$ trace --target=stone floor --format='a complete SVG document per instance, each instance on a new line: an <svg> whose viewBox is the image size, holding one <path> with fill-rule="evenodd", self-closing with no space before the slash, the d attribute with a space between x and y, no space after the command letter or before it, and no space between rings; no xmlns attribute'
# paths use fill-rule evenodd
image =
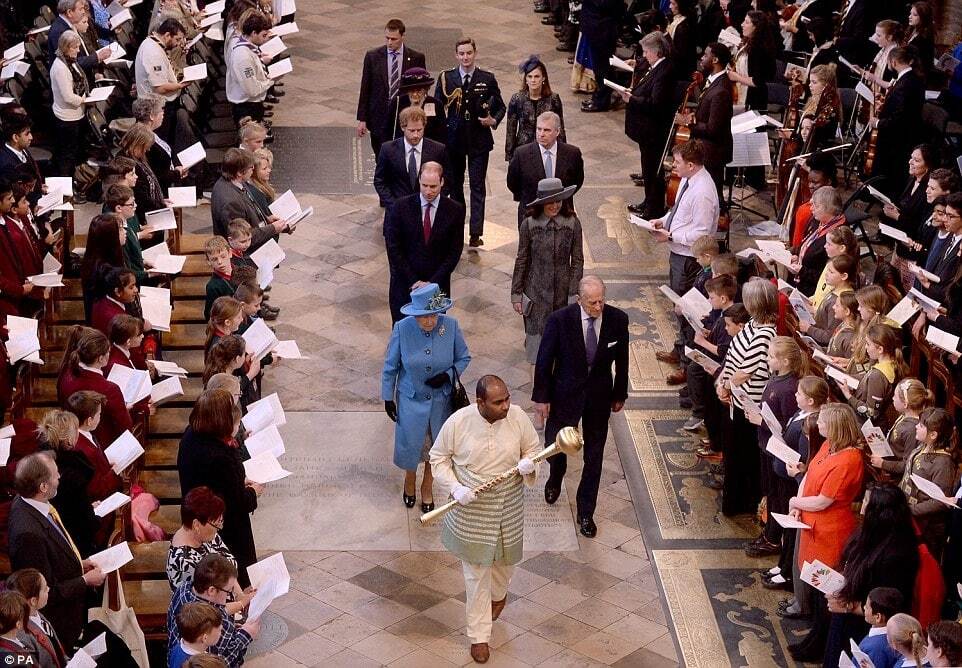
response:
<svg viewBox="0 0 962 668"><path fill-rule="evenodd" d="M460 31L478 41L480 67L496 72L506 101L521 84L516 65L532 53L540 53L565 104L568 141L583 148L587 165L587 182L577 201L586 235L586 270L607 278L615 304L633 307L632 396L654 390L665 398L664 373L649 355L671 332L664 313L651 311L637 295L652 295L667 270L665 255L625 224L623 204L641 198L626 176L637 167L637 150L622 134L622 113L585 115L576 110L582 98L568 91L569 65L527 0L457 3L450 0L341 0L302 3L296 18L301 32L289 38L295 71L286 78L286 94L273 119L280 140L287 128L352 128L363 52L382 43L382 25L394 15L406 21L408 44L421 49L423 34L432 73L453 65L453 38ZM578 551L528 553L512 579L508 604L493 632L491 666L676 666L676 647L614 439L609 440L597 516L599 532L595 540L580 538ZM252 668L294 666L444 666L471 663L464 631L463 580L456 560L445 552L300 552L284 552L292 577L292 592L274 603L254 655L246 664ZM265 389L278 392L286 409L300 412L380 411L379 374L390 323L386 300L388 274L381 233L381 213L372 190L334 195L321 185L296 192L303 206L313 205L318 213L282 242L288 256L275 280L271 302L283 309L276 328L280 339L296 338L306 360L284 362L266 376ZM456 316L464 329L473 359L464 380L469 389L480 374L496 373L506 380L517 403L530 409L530 370L523 358L521 321L510 308L508 290L516 246L516 206L504 185L503 128L491 157L484 251L464 254L453 283ZM277 188L287 189L281 175L312 166L295 161L278 151ZM189 218L193 230L210 226L203 208ZM570 499L581 468L572 461L567 479ZM355 144L363 163L366 140ZM337 523L319 511L317 521Z"/></svg>

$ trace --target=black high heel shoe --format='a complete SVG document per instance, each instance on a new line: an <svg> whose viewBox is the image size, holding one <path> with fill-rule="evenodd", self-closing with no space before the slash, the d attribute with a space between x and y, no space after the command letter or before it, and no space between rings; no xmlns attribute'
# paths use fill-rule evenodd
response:
<svg viewBox="0 0 962 668"><path fill-rule="evenodd" d="M408 495L402 491L402 497L405 507L410 508L414 508L416 501L416 495Z"/></svg>
<svg viewBox="0 0 962 668"><path fill-rule="evenodd" d="M434 510L435 506L434 502L427 503L421 502L421 508L422 514L430 512Z"/></svg>

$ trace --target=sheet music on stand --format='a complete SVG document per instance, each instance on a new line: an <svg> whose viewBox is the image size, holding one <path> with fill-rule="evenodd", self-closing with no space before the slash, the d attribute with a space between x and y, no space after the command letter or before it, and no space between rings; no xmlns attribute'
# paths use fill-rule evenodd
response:
<svg viewBox="0 0 962 668"><path fill-rule="evenodd" d="M726 167L733 168L739 168L765 166L772 166L768 134L763 132L733 134L733 159Z"/></svg>

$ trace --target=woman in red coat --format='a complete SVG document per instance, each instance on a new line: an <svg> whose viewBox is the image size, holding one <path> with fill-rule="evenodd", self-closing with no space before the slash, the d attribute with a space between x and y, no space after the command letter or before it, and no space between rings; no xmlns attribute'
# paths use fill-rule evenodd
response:
<svg viewBox="0 0 962 668"><path fill-rule="evenodd" d="M101 445L106 448L125 431L132 428L133 423L119 387L104 376L103 369L109 359L110 345L105 335L101 332L87 327L75 326L71 331L65 351L57 383L58 400L63 407L67 407L67 400L74 392L85 390L97 392L105 396L106 400L103 418L94 433Z"/></svg>

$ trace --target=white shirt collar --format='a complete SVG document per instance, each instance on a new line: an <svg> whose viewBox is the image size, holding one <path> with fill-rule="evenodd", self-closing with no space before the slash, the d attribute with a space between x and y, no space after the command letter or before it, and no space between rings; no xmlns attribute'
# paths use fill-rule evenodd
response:
<svg viewBox="0 0 962 668"><path fill-rule="evenodd" d="M722 70L722 71L714 73L708 76L707 81L709 85L711 84L718 78L724 74L726 74L726 70Z"/></svg>
<svg viewBox="0 0 962 668"><path fill-rule="evenodd" d="M584 321L590 318L591 317L582 306L579 305L579 307L581 315L581 320ZM600 316L596 318L595 319L596 322L602 318Z"/></svg>
<svg viewBox="0 0 962 668"><path fill-rule="evenodd" d="M886 635L886 629L885 625L880 627L871 627L868 633L868 637L873 637L881 635Z"/></svg>
<svg viewBox="0 0 962 668"><path fill-rule="evenodd" d="M652 71L662 63L666 59L664 57L660 58L650 66L650 71Z"/></svg>
<svg viewBox="0 0 962 668"><path fill-rule="evenodd" d="M423 194L419 195L421 208L423 209L427 206L428 202ZM432 206L432 211L436 211L439 203L439 198L437 198L431 202Z"/></svg>
<svg viewBox="0 0 962 668"><path fill-rule="evenodd" d="M27 161L26 152L15 148L10 144L6 142L6 147L10 149L15 155L17 155L20 160L25 163Z"/></svg>
<svg viewBox="0 0 962 668"><path fill-rule="evenodd" d="M109 295L105 297L110 301L125 309L125 305Z"/></svg>
<svg viewBox="0 0 962 668"><path fill-rule="evenodd" d="M186 655L191 656L201 654L198 651L191 648L186 645L184 640L182 638L180 641L180 648Z"/></svg>
<svg viewBox="0 0 962 668"><path fill-rule="evenodd" d="M78 429L79 434L83 435L89 442L94 443L94 439L92 434L91 432L80 429Z"/></svg>
<svg viewBox="0 0 962 668"><path fill-rule="evenodd" d="M26 503L34 508L42 514L45 518L49 517L50 509L50 504L47 502L21 497Z"/></svg>
<svg viewBox="0 0 962 668"><path fill-rule="evenodd" d="M25 647L21 641L17 638L4 638L7 640L22 648L24 648Z"/></svg>
<svg viewBox="0 0 962 668"><path fill-rule="evenodd" d="M405 152L409 155L412 148L415 149L418 155L422 154L423 144L423 137L418 143L412 146L405 138L404 145L405 143Z"/></svg>
<svg viewBox="0 0 962 668"><path fill-rule="evenodd" d="M44 626L42 622L42 618L40 616L39 611L35 614L30 615L29 620L31 622L42 629Z"/></svg>
<svg viewBox="0 0 962 668"><path fill-rule="evenodd" d="M539 145L541 149L542 155L545 153L550 153L554 157L557 152L557 146L558 142L557 141L550 147L546 147Z"/></svg>
<svg viewBox="0 0 962 668"><path fill-rule="evenodd" d="M906 68L899 72L896 78L896 82L900 79L906 74L911 71L912 67L906 67ZM903 665L907 665L909 664L905 664Z"/></svg>
<svg viewBox="0 0 962 668"><path fill-rule="evenodd" d="M130 352L122 347L115 343L114 342L113 347L120 351L123 355L124 354L127 359L130 360L131 358Z"/></svg>
<svg viewBox="0 0 962 668"><path fill-rule="evenodd" d="M82 369L87 370L98 374L103 376L103 370L85 364L81 362L77 365Z"/></svg>
<svg viewBox="0 0 962 668"><path fill-rule="evenodd" d="M465 70L462 66L459 66L459 72L463 82L464 77L468 75L473 76L477 68L473 67L470 71Z"/></svg>

